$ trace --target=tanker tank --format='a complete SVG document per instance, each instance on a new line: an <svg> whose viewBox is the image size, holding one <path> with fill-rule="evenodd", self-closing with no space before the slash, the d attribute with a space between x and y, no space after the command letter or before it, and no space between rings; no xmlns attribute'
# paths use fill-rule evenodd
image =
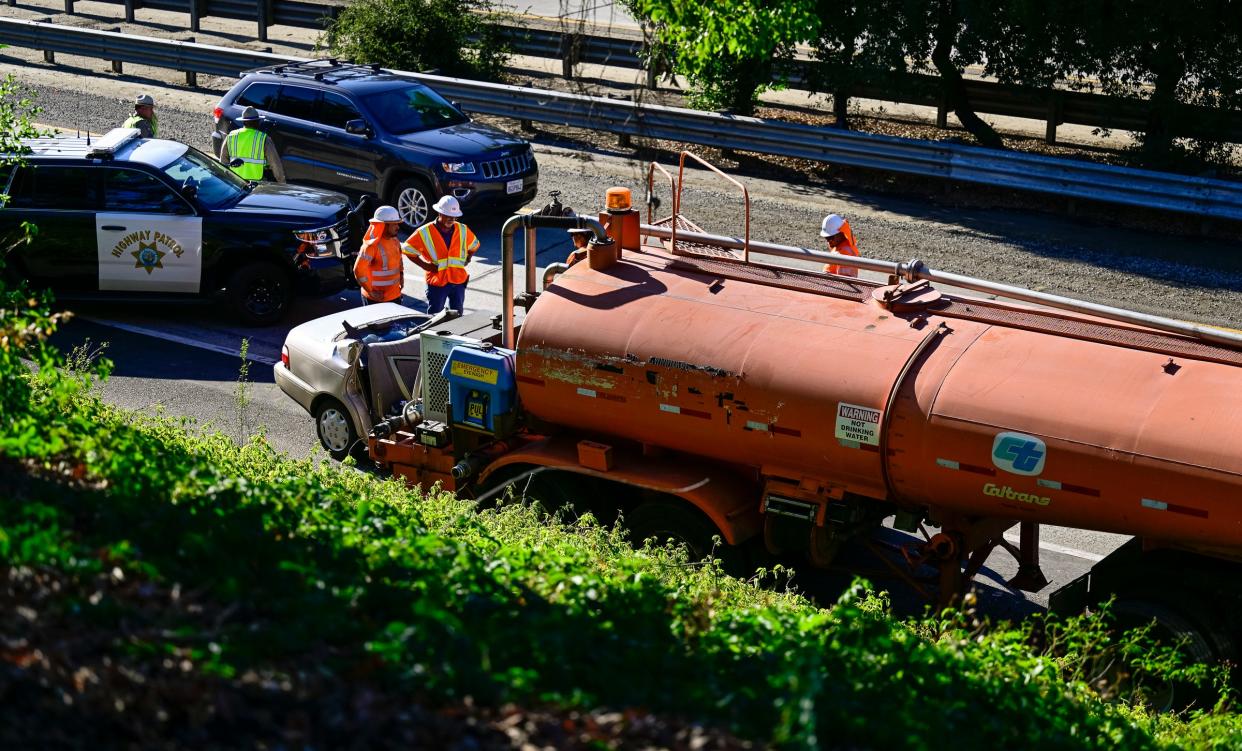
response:
<svg viewBox="0 0 1242 751"><path fill-rule="evenodd" d="M928 512L932 516L994 517L1128 534L1236 555L1242 552L1242 484L1242 355L1235 350L1141 327L1007 303L924 294L907 306L885 304L874 283L675 256L645 247L600 270L581 262L559 276L525 318L517 345L517 381L523 409L548 423L744 466L760 478L782 478Z"/></svg>

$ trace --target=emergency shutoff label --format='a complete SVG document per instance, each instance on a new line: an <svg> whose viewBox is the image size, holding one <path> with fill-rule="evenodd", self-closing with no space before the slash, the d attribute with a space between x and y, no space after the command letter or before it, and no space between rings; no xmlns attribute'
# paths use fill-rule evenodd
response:
<svg viewBox="0 0 1242 751"><path fill-rule="evenodd" d="M845 403L838 403L835 430L835 437L842 440L855 442L860 444L879 445L879 429L882 412L873 408Z"/></svg>

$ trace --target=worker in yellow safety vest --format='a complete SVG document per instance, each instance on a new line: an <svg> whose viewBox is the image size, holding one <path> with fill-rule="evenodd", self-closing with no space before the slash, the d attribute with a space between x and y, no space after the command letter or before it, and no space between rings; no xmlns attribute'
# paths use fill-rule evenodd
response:
<svg viewBox="0 0 1242 751"><path fill-rule="evenodd" d="M122 127L138 129L142 138L156 138L158 131L158 121L154 111L154 98L148 94L141 94L136 97L134 107L135 113L123 122Z"/></svg>
<svg viewBox="0 0 1242 751"><path fill-rule="evenodd" d="M380 206L374 214L353 267L353 271L360 288L363 306L373 303L398 301L402 298L403 280L403 249L398 237L401 225L400 213L393 206Z"/></svg>
<svg viewBox="0 0 1242 751"><path fill-rule="evenodd" d="M825 239L830 253L859 257L860 254L848 221L836 214L829 214L822 222L820 235ZM856 277L860 274L856 267L833 264L827 264L822 268L825 272L843 276Z"/></svg>
<svg viewBox="0 0 1242 751"><path fill-rule="evenodd" d="M263 180L265 168L270 169L273 177L278 182L285 183L285 175L282 162L271 140L266 133L259 128L261 118L255 107L246 107L238 121L243 126L230 132L221 147L220 160L223 164L227 165L242 179L258 182ZM235 160L241 161L236 166L229 163Z"/></svg>
<svg viewBox="0 0 1242 751"><path fill-rule="evenodd" d="M412 261L426 272L428 313L435 314L446 307L459 311L464 310L464 297L469 276L466 266L481 245L473 232L465 225L455 220L463 215L457 198L443 195L432 208L437 214L435 219L416 229L403 246L403 250Z"/></svg>

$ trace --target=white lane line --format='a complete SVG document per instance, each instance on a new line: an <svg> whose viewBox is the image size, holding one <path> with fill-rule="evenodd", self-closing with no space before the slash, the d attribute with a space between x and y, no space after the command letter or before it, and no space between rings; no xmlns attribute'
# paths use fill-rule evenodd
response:
<svg viewBox="0 0 1242 751"><path fill-rule="evenodd" d="M1040 541L1039 547L1048 551L1071 556L1094 562L1102 561L1105 556L1060 545L1053 543ZM1020 545L1020 539L1018 535L1005 534L1003 539L1015 545Z"/></svg>
<svg viewBox="0 0 1242 751"><path fill-rule="evenodd" d="M193 339L140 326L84 316L78 316L78 318L99 325L137 334L160 339L188 346L234 357L240 357L240 345L234 348ZM252 353L248 353L246 359L253 362L270 366L274 366L278 360Z"/></svg>

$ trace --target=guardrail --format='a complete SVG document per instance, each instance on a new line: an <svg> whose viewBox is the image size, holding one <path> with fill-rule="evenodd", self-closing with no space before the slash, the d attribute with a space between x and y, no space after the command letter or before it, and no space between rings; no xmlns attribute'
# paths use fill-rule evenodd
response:
<svg viewBox="0 0 1242 751"><path fill-rule="evenodd" d="M967 78L965 84L967 97L976 112L1045 121L1045 142L1056 143L1058 125L1072 124L1111 129L1143 131L1148 125L1149 104L1144 100L1057 89L1041 89ZM590 63L630 69L645 69L647 87L657 87L658 70L645 66L644 41L639 38L590 34L574 28L564 29L501 25L501 35L517 55L561 59L563 76L573 78L577 64ZM144 7L190 13L190 30L198 33L200 17L207 15L257 21L259 40L266 41L270 24L317 28L338 15L343 4L315 0L99 0L125 6L125 19L134 22L134 9ZM937 108L937 126L946 127L948 111L940 79L929 74L891 75L883 86L852 86L841 92L846 96L933 107ZM1175 109L1170 127L1174 135L1242 143L1242 112L1182 104ZM823 64L799 59L790 65L788 84L812 90ZM65 0L65 11L72 14L75 0Z"/></svg>
<svg viewBox="0 0 1242 751"><path fill-rule="evenodd" d="M188 13L190 17L190 31L199 33L201 17L211 16L244 20L254 20L257 24L257 38L261 41L267 41L269 27L276 24L299 27L322 28L325 22L338 15L344 5L307 0L95 0L101 2L125 5L125 21L132 23L135 19L135 10L145 8ZM64 0L65 13L74 14L76 0ZM16 5L16 0L6 0L10 6Z"/></svg>
<svg viewBox="0 0 1242 751"><path fill-rule="evenodd" d="M761 119L424 74L393 71L430 85L471 112L643 137L952 180L1072 198L1159 209L1230 220L1242 220L1242 184L968 146L889 137ZM13 19L0 19L0 44L176 69L192 74L236 75L249 68L305 60L281 55L159 39Z"/></svg>

